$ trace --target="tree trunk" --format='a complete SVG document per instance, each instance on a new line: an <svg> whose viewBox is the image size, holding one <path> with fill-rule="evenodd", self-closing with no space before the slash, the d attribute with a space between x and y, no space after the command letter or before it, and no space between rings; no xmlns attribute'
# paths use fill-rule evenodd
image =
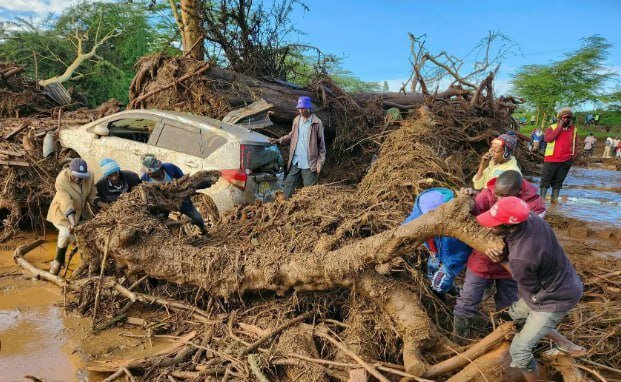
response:
<svg viewBox="0 0 621 382"><path fill-rule="evenodd" d="M90 221L81 226L77 235L82 248L88 253L95 251L93 258L100 258L106 238L111 236L110 255L119 267L126 267L129 273L139 273L178 284L188 284L201 287L213 296L229 298L253 291L272 291L284 293L292 289L303 291L315 291L352 286L359 274L366 270L412 251L426 239L435 236L452 236L483 252L492 247L503 247L502 241L480 226L471 216L466 198L457 198L405 225L362 239L356 240L332 251L325 252L317 250L313 252L275 253L250 249L244 253L228 252L218 244L195 247L173 237L165 224L150 214L148 210L156 207L162 210L178 210L181 201L206 182L213 181L213 175L200 172L190 177L185 177L174 184L159 185L145 184L114 205L99 218Z"/></svg>
<svg viewBox="0 0 621 382"><path fill-rule="evenodd" d="M181 18L183 26L182 33L183 49L185 54L197 60L204 60L204 44L203 46L204 34L201 24L200 11L200 0L180 0L181 10Z"/></svg>

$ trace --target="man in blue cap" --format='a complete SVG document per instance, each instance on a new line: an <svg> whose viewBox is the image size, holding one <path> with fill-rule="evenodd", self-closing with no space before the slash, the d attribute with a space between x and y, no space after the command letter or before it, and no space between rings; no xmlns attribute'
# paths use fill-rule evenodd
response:
<svg viewBox="0 0 621 382"><path fill-rule="evenodd" d="M298 183L302 180L304 186L309 186L317 184L319 174L325 161L326 151L323 123L312 111L311 99L307 96L301 96L298 100L297 107L299 114L294 120L292 125L292 129L290 133L278 139L271 138L269 143L278 144L285 144L290 143L288 163L288 171L287 176L284 182L284 196L288 199L293 193Z"/></svg>
<svg viewBox="0 0 621 382"><path fill-rule="evenodd" d="M455 277L460 273L468 259L472 249L462 242L452 237L435 237L428 239L425 243L425 247L429 250L430 256L427 262L427 276L431 283L431 289L435 293L442 299L444 299L445 294L452 289ZM411 213L403 224L405 224L434 209L454 198L454 193L450 189L444 188L433 188L423 192L416 198L414 207Z"/></svg>
<svg viewBox="0 0 621 382"><path fill-rule="evenodd" d="M143 172L141 179L142 181L150 183L168 183L175 179L181 178L184 174L180 168L174 164L170 163L163 163L152 154L146 154L142 156ZM193 224L199 227L202 233L206 235L207 231L203 218L189 197L183 201L179 212L189 217Z"/></svg>
<svg viewBox="0 0 621 382"><path fill-rule="evenodd" d="M129 192L141 182L140 178L136 173L129 171L121 170L117 162L112 159L104 158L100 163L100 167L104 176L99 179L96 185L98 196L100 199L107 203L113 203L123 194Z"/></svg>

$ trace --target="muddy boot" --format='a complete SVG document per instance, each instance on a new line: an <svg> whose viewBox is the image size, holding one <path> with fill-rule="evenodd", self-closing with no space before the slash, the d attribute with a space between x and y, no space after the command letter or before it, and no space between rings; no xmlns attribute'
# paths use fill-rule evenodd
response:
<svg viewBox="0 0 621 382"><path fill-rule="evenodd" d="M454 316L453 333L453 341L460 345L465 345L470 337L471 318L456 315Z"/></svg>
<svg viewBox="0 0 621 382"><path fill-rule="evenodd" d="M552 189L551 199L551 203L554 204L558 204L558 200L560 191L560 189Z"/></svg>
<svg viewBox="0 0 621 382"><path fill-rule="evenodd" d="M539 193L539 195L545 204L545 201L548 189L546 188L540 188Z"/></svg>
<svg viewBox="0 0 621 382"><path fill-rule="evenodd" d="M52 263L51 264L50 273L54 274L52 275L57 275L62 267L65 261L65 257L67 250L67 248L57 248L56 257Z"/></svg>

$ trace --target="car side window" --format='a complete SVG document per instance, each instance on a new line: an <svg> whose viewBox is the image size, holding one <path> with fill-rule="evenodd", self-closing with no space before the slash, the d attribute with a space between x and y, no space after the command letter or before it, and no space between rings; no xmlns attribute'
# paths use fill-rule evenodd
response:
<svg viewBox="0 0 621 382"><path fill-rule="evenodd" d="M142 143L147 143L151 134L156 126L157 121L143 118L125 118L110 122L108 125L109 135Z"/></svg>
<svg viewBox="0 0 621 382"><path fill-rule="evenodd" d="M202 149L202 157L206 158L223 145L227 143L227 139L217 134L212 133L208 131L201 131Z"/></svg>
<svg viewBox="0 0 621 382"><path fill-rule="evenodd" d="M165 124L160 135L156 145L158 147L175 151L199 157L204 157L201 152L201 137L199 129L187 126L177 126Z"/></svg>

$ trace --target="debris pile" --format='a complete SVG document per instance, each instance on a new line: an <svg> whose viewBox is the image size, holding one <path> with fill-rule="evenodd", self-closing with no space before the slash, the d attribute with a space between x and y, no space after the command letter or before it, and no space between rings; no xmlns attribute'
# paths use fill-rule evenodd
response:
<svg viewBox="0 0 621 382"><path fill-rule="evenodd" d="M42 92L37 86L35 82L22 76L25 68L14 63L0 62L0 118L17 118L27 116L36 113L46 112L54 107L55 103Z"/></svg>

